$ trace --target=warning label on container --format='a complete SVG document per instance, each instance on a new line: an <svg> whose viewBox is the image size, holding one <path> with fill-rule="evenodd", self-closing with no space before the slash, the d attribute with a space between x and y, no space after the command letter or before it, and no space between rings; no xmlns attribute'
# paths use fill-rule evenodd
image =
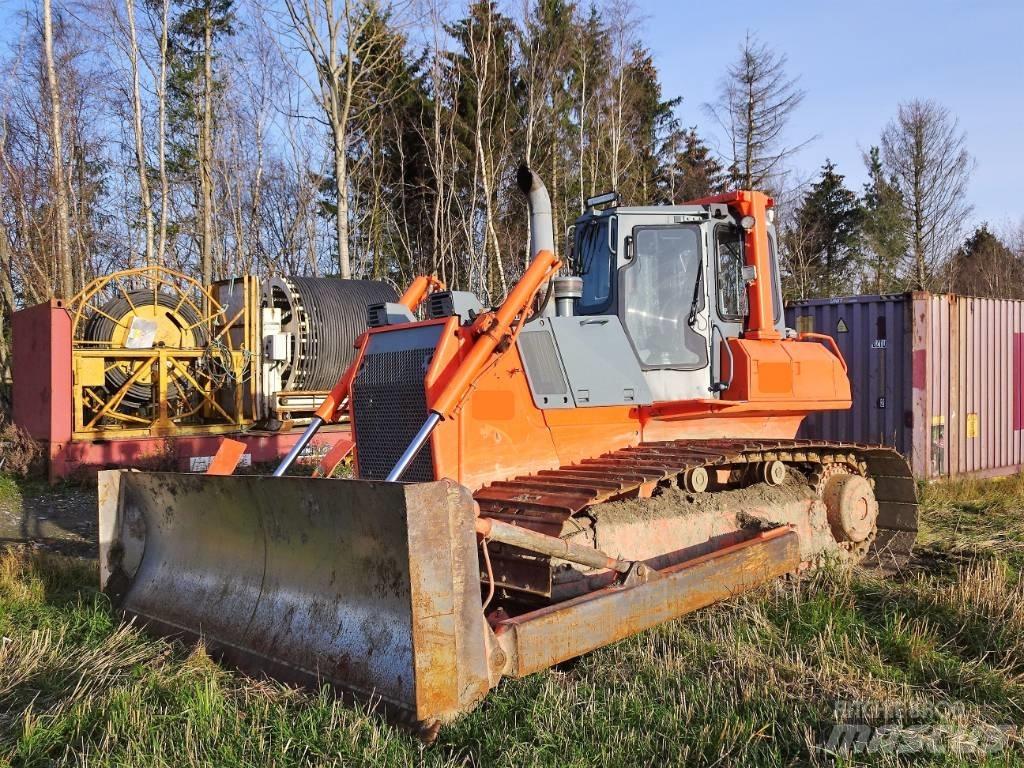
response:
<svg viewBox="0 0 1024 768"><path fill-rule="evenodd" d="M849 330L847 325L844 320L845 319L840 318L837 323L836 329L837 333L847 333Z"/></svg>
<svg viewBox="0 0 1024 768"><path fill-rule="evenodd" d="M977 438L979 435L979 418L977 413L968 413L966 417L966 437L969 439Z"/></svg>

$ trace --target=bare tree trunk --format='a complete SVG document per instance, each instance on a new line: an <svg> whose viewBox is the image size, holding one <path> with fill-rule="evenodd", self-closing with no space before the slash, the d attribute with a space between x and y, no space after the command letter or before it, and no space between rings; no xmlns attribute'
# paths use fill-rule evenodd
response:
<svg viewBox="0 0 1024 768"><path fill-rule="evenodd" d="M7 230L2 220L0 220L0 386L10 381L10 359L5 332L4 323L9 313L13 313L15 309L15 297L12 282L13 267Z"/></svg>
<svg viewBox="0 0 1024 768"><path fill-rule="evenodd" d="M68 201L63 162L61 105L54 57L51 0L43 0L44 42L46 71L50 103L50 136L52 153L54 196L56 211L57 260L60 283L59 289L63 298L70 298L74 293L74 285L69 242L69 216Z"/></svg>
<svg viewBox="0 0 1024 768"><path fill-rule="evenodd" d="M341 120L332 120L332 133L333 153L337 202L337 212L335 224L338 252L338 267L341 278L346 279L351 278L351 270L349 246L349 229L347 188L348 166L347 161L345 131Z"/></svg>
<svg viewBox="0 0 1024 768"><path fill-rule="evenodd" d="M205 285L211 284L214 278L213 261L213 155L212 138L213 126L212 25L212 19L208 9L204 15L203 88L203 97L199 144L199 164L201 239L201 258L202 280Z"/></svg>
<svg viewBox="0 0 1024 768"><path fill-rule="evenodd" d="M166 131L167 119L166 98L169 40L169 0L163 0L161 11L161 22L159 72L157 80L158 136L158 164L161 192L161 200L159 224L159 238L157 250L157 264L164 265L166 257L167 236L170 200L170 190L166 162Z"/></svg>
<svg viewBox="0 0 1024 768"><path fill-rule="evenodd" d="M151 195L149 183L143 124L141 91L139 73L139 49L137 37L134 7L135 0L125 0L127 15L129 42L129 58L131 67L133 123L137 169L138 173L142 214L144 218L145 232L145 250L147 266L153 265L155 256L154 247L154 226Z"/></svg>

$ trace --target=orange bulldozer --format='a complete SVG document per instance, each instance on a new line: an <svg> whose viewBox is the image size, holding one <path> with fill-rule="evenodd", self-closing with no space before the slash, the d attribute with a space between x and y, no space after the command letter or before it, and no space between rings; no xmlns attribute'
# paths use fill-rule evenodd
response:
<svg viewBox="0 0 1024 768"><path fill-rule="evenodd" d="M274 476L223 476L107 471L100 478L101 585L123 612L162 634L202 639L229 664L291 682L321 684L377 701L429 737L443 723L473 708L503 676L522 677L764 583L824 562L897 566L908 556L917 531L917 491L906 460L886 447L795 439L802 419L814 411L849 408L852 396L845 362L831 337L785 329L771 197L743 190L672 206L619 207L615 192L591 198L572 230L565 260L554 255L550 203L542 182L524 166L517 179L530 204L531 262L499 307L487 308L470 292L447 290L433 278L419 277L397 303L371 306L356 357ZM355 479L310 478L284 474L320 427L345 415L352 421Z"/></svg>

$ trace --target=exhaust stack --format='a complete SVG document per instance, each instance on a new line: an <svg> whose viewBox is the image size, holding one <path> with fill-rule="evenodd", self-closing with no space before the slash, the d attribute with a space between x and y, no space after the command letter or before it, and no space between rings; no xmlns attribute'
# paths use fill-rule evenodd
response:
<svg viewBox="0 0 1024 768"><path fill-rule="evenodd" d="M535 259L541 250L556 253L553 231L553 218L550 198L545 186L538 175L524 163L517 170L517 185L527 198L529 213L530 242L527 266ZM537 313L550 317L554 312L549 291Z"/></svg>
<svg viewBox="0 0 1024 768"><path fill-rule="evenodd" d="M529 260L533 260L541 250L547 250L555 253L552 212L550 198L545 186L537 174L524 164L519 167L517 174L517 185L527 198L530 215L529 221L530 231L530 247Z"/></svg>

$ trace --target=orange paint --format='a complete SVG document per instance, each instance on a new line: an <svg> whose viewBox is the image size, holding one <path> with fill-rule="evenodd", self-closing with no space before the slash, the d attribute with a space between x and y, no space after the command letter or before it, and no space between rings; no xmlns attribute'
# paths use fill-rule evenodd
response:
<svg viewBox="0 0 1024 768"><path fill-rule="evenodd" d="M647 441L722 438L792 439L806 415L817 411L849 408L852 397L843 359L818 341L832 341L826 337L782 339L772 323L773 287L766 214L774 202L762 193L738 192L702 200L698 203L727 203L741 216L753 216L754 223L747 233L746 258L757 274L748 287L750 314L743 337L726 339L734 363L729 371L729 354L722 353L723 377L731 382L721 397L655 403L650 406L622 406L539 409L534 403L514 337L528 316L533 296L561 264L550 252L540 252L498 310L485 313L463 327L458 316L423 322L421 326L442 324L444 328L424 380L427 408L443 417L430 436L436 478L451 478L473 490L491 482L560 467ZM389 328L369 330L367 337Z"/></svg>

